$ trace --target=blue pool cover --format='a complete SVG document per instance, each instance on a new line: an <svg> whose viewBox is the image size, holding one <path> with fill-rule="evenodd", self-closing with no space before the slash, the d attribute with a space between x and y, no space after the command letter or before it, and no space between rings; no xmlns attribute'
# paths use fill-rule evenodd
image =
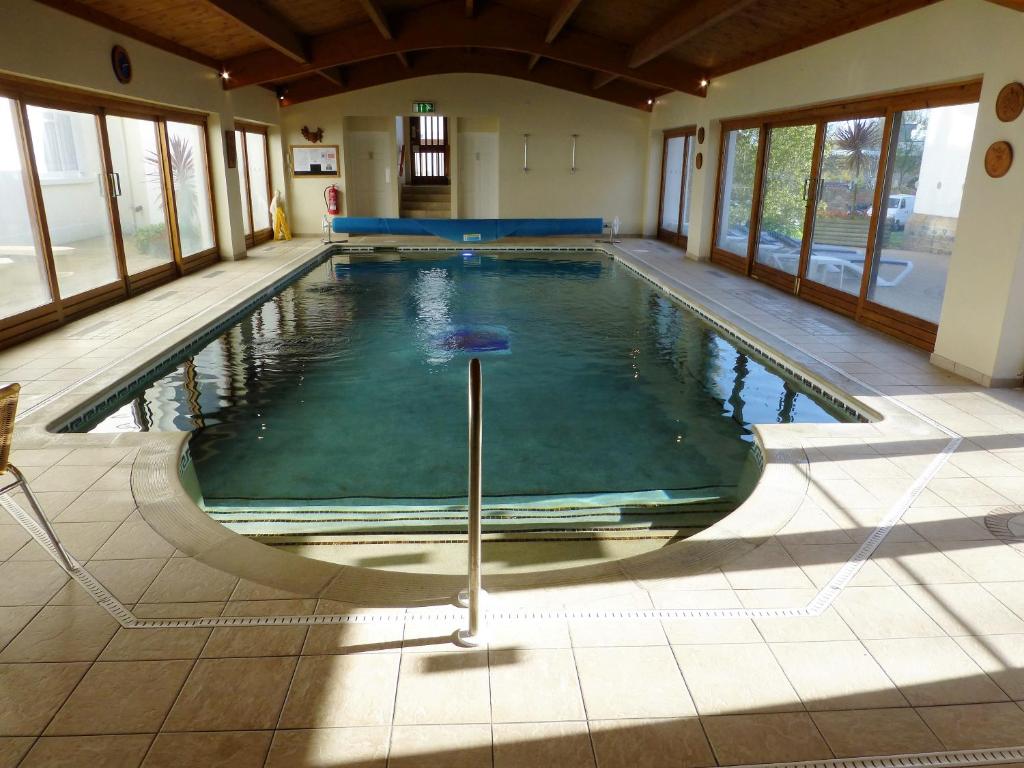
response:
<svg viewBox="0 0 1024 768"><path fill-rule="evenodd" d="M601 235L603 223L602 218L540 219L417 219L354 217L335 217L333 221L333 232L354 235L383 234L390 235L431 235L452 241L466 243L489 242L507 237L536 237L564 235Z"/></svg>

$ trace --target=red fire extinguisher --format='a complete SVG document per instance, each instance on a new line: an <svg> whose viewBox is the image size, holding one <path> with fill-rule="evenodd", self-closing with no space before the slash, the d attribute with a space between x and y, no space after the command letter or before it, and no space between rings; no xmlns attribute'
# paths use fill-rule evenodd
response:
<svg viewBox="0 0 1024 768"><path fill-rule="evenodd" d="M339 191L336 185L332 184L324 189L324 197L328 214L334 216L339 214Z"/></svg>

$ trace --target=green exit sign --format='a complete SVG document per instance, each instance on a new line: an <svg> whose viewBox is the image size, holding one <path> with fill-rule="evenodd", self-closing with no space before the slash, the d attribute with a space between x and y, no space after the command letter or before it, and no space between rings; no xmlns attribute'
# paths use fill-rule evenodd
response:
<svg viewBox="0 0 1024 768"><path fill-rule="evenodd" d="M429 113L434 113L435 111L434 102L418 101L413 103L413 112L418 114Z"/></svg>

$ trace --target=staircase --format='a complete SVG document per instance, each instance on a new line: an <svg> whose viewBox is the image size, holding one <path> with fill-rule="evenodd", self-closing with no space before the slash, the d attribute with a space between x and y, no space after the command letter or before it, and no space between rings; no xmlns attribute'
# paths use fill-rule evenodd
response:
<svg viewBox="0 0 1024 768"><path fill-rule="evenodd" d="M406 185L402 187L400 214L401 218L435 218L448 219L451 215L451 185Z"/></svg>

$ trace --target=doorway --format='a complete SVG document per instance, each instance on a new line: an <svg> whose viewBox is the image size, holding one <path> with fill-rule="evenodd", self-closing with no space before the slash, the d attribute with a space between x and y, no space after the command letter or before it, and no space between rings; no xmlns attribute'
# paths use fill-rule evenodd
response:
<svg viewBox="0 0 1024 768"><path fill-rule="evenodd" d="M435 115L417 115L409 118L409 138L411 154L411 183L415 185L450 185L449 157L449 132L446 117Z"/></svg>

